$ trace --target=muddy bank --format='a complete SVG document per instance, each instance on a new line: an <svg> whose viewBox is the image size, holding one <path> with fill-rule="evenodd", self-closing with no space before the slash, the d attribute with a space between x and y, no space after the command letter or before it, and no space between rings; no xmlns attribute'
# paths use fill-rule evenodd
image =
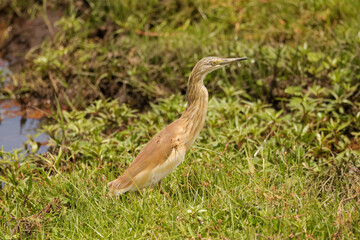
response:
<svg viewBox="0 0 360 240"><path fill-rule="evenodd" d="M0 24L1 28L0 33L0 39L2 39L2 42L0 42L0 56L8 61L10 69L14 72L18 72L22 70L25 66L26 54L31 50L35 50L45 39L49 39L55 35L57 29L54 24L57 21L61 18L62 14L61 9L56 11L50 11L46 16L42 17L38 17L34 19L25 19L19 18L14 20L13 24L7 25L4 19L0 19Z"/></svg>
<svg viewBox="0 0 360 240"><path fill-rule="evenodd" d="M56 33L57 29L54 23L62 17L62 10L49 10L46 16L41 16L33 18L24 13L20 7L17 12L14 12L14 8L10 5L10 1L5 1L0 4L0 83L0 145L4 151L14 151L12 150L23 148L42 153L47 151L46 145L48 138L47 134L37 132L39 127L46 121L46 117L50 115L50 108L49 103L43 102L38 105L39 101L34 98L28 99L20 95L16 94L17 83L13 80L13 74L23 71L26 66L26 54L30 51L34 51L41 45L44 40L50 40ZM37 106L41 106L40 110Z"/></svg>
<svg viewBox="0 0 360 240"><path fill-rule="evenodd" d="M110 36L116 29L113 22L92 27L83 33L70 31L73 36L63 30L62 35L54 40L54 37L59 29L56 24L68 9L66 5L62 5L56 10L47 10L46 14L40 12L38 17L32 19L26 14L18 16L14 13L8 1L0 6L0 58L7 60L12 73L9 77L12 81L8 84L9 91L2 91L2 95L14 95L23 107L36 106L42 108L50 103L54 107L57 98L62 105L71 105L82 108L95 99L118 98L120 103L125 102L139 109L143 109L148 103L148 97L143 94L138 94L133 85L138 83L128 83L118 80L125 74L119 73L123 68L108 74L106 60L120 58L125 60L121 65L129 65L127 58L127 52L101 53L87 49L82 49L78 46L74 46L71 41L76 43L90 45L104 41L109 41ZM83 1L75 1L74 5L77 9L79 15L83 14L85 18L89 6ZM55 51L47 57L41 56L44 49L40 47L45 40L49 46L46 50ZM71 28L76 27L77 19L66 22ZM130 57L132 63L137 59L132 56L135 49L131 49ZM61 51L66 48L67 54L58 54L57 50ZM84 55L85 61L79 61L79 55ZM76 38L78 34L83 34L87 37ZM86 50L86 54L79 54L78 52ZM39 59L44 62L39 63ZM99 75L103 79L98 79Z"/></svg>

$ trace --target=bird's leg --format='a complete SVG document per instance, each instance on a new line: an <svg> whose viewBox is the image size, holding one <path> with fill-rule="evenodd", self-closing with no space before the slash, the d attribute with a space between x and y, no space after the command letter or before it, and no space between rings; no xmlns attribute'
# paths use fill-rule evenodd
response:
<svg viewBox="0 0 360 240"><path fill-rule="evenodd" d="M164 193L161 188L161 179L158 183L158 187L161 194L165 194Z"/></svg>

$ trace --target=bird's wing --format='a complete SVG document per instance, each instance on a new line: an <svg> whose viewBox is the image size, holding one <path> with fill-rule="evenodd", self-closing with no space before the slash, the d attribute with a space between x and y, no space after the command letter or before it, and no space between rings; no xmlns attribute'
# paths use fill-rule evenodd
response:
<svg viewBox="0 0 360 240"><path fill-rule="evenodd" d="M180 137L178 131L179 124L175 121L162 130L151 139L147 144L140 152L130 166L118 180L119 188L125 188L131 184L133 180L139 173L153 169L158 166L162 164L167 160L171 153L173 148L175 148L178 146L178 142L180 142Z"/></svg>

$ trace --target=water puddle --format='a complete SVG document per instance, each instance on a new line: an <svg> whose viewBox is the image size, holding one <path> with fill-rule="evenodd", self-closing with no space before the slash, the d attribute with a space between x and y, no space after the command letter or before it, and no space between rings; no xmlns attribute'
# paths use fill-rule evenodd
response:
<svg viewBox="0 0 360 240"><path fill-rule="evenodd" d="M23 148L31 149L30 144L27 142L30 135L33 143L36 142L38 151L36 153L44 153L48 150L46 144L48 141L48 136L43 133L39 133L37 129L44 123L46 117L50 112L47 110L24 108L16 101L12 100L0 100L0 150L2 147L5 152L10 152L16 149ZM9 75L8 62L0 58L0 78L4 79L4 76ZM4 83L0 84L0 88L4 88L8 87L10 79L5 79ZM0 98L1 99L1 93Z"/></svg>

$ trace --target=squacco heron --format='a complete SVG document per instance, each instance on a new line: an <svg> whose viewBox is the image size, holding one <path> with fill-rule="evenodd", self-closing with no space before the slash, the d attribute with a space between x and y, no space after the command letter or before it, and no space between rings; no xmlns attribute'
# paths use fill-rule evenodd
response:
<svg viewBox="0 0 360 240"><path fill-rule="evenodd" d="M126 171L117 179L108 183L108 187L111 194L118 195L127 192L139 191L144 188L154 186L175 169L184 159L186 153L194 142L203 127L206 116L208 103L208 92L203 82L206 75L211 72L232 63L248 59L246 58L231 58L205 57L196 64L192 71L188 81L187 98L187 106L181 117L163 129L152 138L140 152Z"/></svg>

